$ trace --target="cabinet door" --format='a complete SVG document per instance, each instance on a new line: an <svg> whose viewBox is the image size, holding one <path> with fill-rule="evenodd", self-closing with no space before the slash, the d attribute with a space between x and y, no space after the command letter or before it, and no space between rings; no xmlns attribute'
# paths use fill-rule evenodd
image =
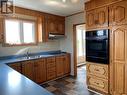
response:
<svg viewBox="0 0 127 95"><path fill-rule="evenodd" d="M95 10L91 10L93 11L87 11L86 14L86 26L87 30L90 29L96 28L95 27Z"/></svg>
<svg viewBox="0 0 127 95"><path fill-rule="evenodd" d="M14 64L9 64L9 66L20 73L21 73L21 64L19 63L12 63Z"/></svg>
<svg viewBox="0 0 127 95"><path fill-rule="evenodd" d="M65 24L64 20L61 20L57 22L57 28L58 34L65 34Z"/></svg>
<svg viewBox="0 0 127 95"><path fill-rule="evenodd" d="M23 75L24 75L30 79L34 81L34 61L25 61L27 62L23 62L22 65L22 71Z"/></svg>
<svg viewBox="0 0 127 95"><path fill-rule="evenodd" d="M46 65L45 61L46 63L45 59L38 59L40 60L36 60L34 63L34 67L35 81L37 83L42 83L46 81Z"/></svg>
<svg viewBox="0 0 127 95"><path fill-rule="evenodd" d="M97 28L104 28L108 27L108 7L101 7L103 8L96 9L95 21Z"/></svg>
<svg viewBox="0 0 127 95"><path fill-rule="evenodd" d="M56 57L56 63L57 75L58 77L63 75L64 73L64 56L60 56Z"/></svg>
<svg viewBox="0 0 127 95"><path fill-rule="evenodd" d="M112 45L113 43L111 51L114 54L110 54L112 55L112 62L111 62L113 71L111 75L110 73L111 82L112 80L110 91L111 91L115 94L113 95L120 95L125 94L125 74L126 76L125 72L126 74L125 69L125 65L127 61L126 60L127 55L126 51L127 43L126 45L127 41L127 25L126 26L122 26L116 27L115 25L112 29ZM113 86L112 84L113 82Z"/></svg>
<svg viewBox="0 0 127 95"><path fill-rule="evenodd" d="M119 2L111 5L109 8L109 24L112 25L120 25L127 24L127 1L125 0L120 2Z"/></svg>
<svg viewBox="0 0 127 95"><path fill-rule="evenodd" d="M69 74L70 72L70 68L71 60L70 62L71 58L70 60L70 54L66 54L64 64L64 74Z"/></svg>
<svg viewBox="0 0 127 95"><path fill-rule="evenodd" d="M48 22L47 29L48 27L47 31L48 29L48 33L53 33L51 34L57 33L57 24L55 20L56 19L51 18L47 20L49 21Z"/></svg>

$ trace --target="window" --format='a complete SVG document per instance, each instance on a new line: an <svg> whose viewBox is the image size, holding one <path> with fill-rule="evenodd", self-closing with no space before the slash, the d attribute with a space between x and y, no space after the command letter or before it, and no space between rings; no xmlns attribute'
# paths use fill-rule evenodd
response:
<svg viewBox="0 0 127 95"><path fill-rule="evenodd" d="M18 45L27 44L36 43L35 27L35 22L33 21L28 21L18 20L10 19L6 19L5 22L5 43L11 45Z"/></svg>

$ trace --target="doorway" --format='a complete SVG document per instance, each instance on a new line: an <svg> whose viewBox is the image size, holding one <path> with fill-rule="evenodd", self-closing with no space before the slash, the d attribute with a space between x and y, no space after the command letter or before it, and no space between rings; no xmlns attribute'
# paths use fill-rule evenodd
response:
<svg viewBox="0 0 127 95"><path fill-rule="evenodd" d="M85 24L84 23L82 24L78 24L73 26L74 31L73 35L74 34L73 36L74 40L73 38L74 44L73 42L74 50L74 76L77 76L77 68L81 66L84 66L85 64L85 30L86 32L85 28Z"/></svg>
<svg viewBox="0 0 127 95"><path fill-rule="evenodd" d="M77 41L77 66L81 66L85 64L85 25L84 24L82 25L77 25L76 28L76 34L77 38L76 36L77 40L76 43Z"/></svg>

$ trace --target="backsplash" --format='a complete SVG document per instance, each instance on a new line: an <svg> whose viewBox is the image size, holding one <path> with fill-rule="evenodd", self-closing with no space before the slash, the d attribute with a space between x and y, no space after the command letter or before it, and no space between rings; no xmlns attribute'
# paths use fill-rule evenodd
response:
<svg viewBox="0 0 127 95"><path fill-rule="evenodd" d="M3 47L1 43L0 46L0 57L12 55L14 55L25 54L28 50L29 52L30 53L35 53L47 51L52 51L59 50L60 49L60 45L59 41L53 41L51 42L41 43L36 46L21 46L7 47Z"/></svg>

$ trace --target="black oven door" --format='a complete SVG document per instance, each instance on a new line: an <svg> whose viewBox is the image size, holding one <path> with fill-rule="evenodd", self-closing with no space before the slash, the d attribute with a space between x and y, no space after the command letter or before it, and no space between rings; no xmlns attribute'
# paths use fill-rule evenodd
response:
<svg viewBox="0 0 127 95"><path fill-rule="evenodd" d="M86 61L92 62L105 63L109 63L107 62L108 60L108 40L106 39L98 39L100 40L96 39L92 39L94 40L88 39L86 41Z"/></svg>

